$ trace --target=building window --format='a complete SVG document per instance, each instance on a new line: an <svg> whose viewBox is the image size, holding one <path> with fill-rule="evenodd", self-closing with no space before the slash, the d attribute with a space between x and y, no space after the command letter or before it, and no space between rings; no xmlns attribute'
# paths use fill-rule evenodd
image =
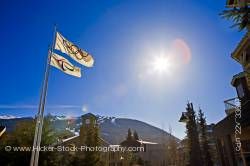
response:
<svg viewBox="0 0 250 166"><path fill-rule="evenodd" d="M86 119L85 123L88 124L90 124L90 119Z"/></svg>

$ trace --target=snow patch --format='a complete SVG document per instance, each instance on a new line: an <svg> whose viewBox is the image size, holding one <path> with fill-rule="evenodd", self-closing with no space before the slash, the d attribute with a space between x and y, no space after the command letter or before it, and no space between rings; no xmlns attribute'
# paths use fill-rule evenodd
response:
<svg viewBox="0 0 250 166"><path fill-rule="evenodd" d="M69 120L78 119L75 117L67 116L61 115L56 115L58 116L54 116L55 120Z"/></svg>
<svg viewBox="0 0 250 166"><path fill-rule="evenodd" d="M102 135L109 136L109 133L102 132Z"/></svg>
<svg viewBox="0 0 250 166"><path fill-rule="evenodd" d="M116 124L116 118L112 118L111 120L111 124L112 122L115 126Z"/></svg>
<svg viewBox="0 0 250 166"><path fill-rule="evenodd" d="M17 117L12 115L0 115L0 119L16 119L21 117Z"/></svg>

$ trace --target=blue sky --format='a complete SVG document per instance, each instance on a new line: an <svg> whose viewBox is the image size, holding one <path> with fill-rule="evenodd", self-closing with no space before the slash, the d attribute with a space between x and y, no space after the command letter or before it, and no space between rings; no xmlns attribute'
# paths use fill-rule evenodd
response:
<svg viewBox="0 0 250 166"><path fill-rule="evenodd" d="M72 116L77 116L83 114L83 109L101 115L138 119L167 130L170 124L173 129L173 134L181 138L185 135L184 125L178 122L181 112L185 111L186 104L188 100L192 101L196 108L201 107L205 113L209 123L216 123L225 116L223 101L236 96L236 92L230 84L232 76L241 70L240 65L230 58L230 54L236 46L243 34L235 29L229 29L231 23L220 18L219 14L224 8L226 2L206 0L200 2L193 0L185 4L180 0L170 1L152 0L138 1L134 0L84 1L45 1L3 1L0 7L1 64L0 69L1 78L0 87L1 96L0 105L0 115L33 116L37 113L36 107L38 103L48 47L52 40L54 23L56 24L60 32L67 38L92 54L95 59L95 66L91 68L83 68L83 77L79 79L64 74L52 67L49 84L47 103L47 112ZM177 69L169 69L168 74L153 73L148 75L146 71L152 71L148 63L153 58L161 54L169 54L173 43L176 39L180 39L186 43L191 53L191 57L188 63L180 63Z"/></svg>

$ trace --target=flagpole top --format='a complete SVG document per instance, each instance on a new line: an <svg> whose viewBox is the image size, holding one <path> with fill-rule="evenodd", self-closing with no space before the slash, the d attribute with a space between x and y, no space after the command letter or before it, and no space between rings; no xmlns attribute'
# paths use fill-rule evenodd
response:
<svg viewBox="0 0 250 166"><path fill-rule="evenodd" d="M57 29L57 24L54 24L54 31L56 34L58 27Z"/></svg>

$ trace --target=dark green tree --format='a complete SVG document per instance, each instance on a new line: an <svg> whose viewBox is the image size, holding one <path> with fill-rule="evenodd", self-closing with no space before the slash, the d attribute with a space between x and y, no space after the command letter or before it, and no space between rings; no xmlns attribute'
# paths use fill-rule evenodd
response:
<svg viewBox="0 0 250 166"><path fill-rule="evenodd" d="M81 163L80 161L79 164L82 164L84 166L101 166L100 154L101 153L96 150L92 151L90 150L86 150L88 151L84 151L84 158ZM95 125L92 126L88 128L90 129L87 130L85 144L88 147L95 147L93 148L100 146L99 135L99 130L97 126Z"/></svg>
<svg viewBox="0 0 250 166"><path fill-rule="evenodd" d="M221 13L220 14L222 17L228 20L232 20L233 21L233 25L230 27L237 27L240 31L247 28L248 30L250 23L250 9L246 3L245 3L243 4L242 4L238 7L232 8L234 9L225 10Z"/></svg>
<svg viewBox="0 0 250 166"><path fill-rule="evenodd" d="M128 129L127 140L132 140L133 138L132 133L130 128Z"/></svg>
<svg viewBox="0 0 250 166"><path fill-rule="evenodd" d="M37 120L33 119L35 120L30 120L22 121L17 123L13 132L11 133L6 134L0 143L0 165L10 165L8 166L17 165L29 165L31 154L31 152L27 150L28 151L15 152L13 151L7 152L4 150L5 146L20 147L32 147L35 129L35 121ZM41 143L41 147L44 146L48 146L54 143L55 143L56 139L52 128L50 124L50 119L47 117L45 117L44 121L42 138ZM52 166L57 165L56 164L59 159L56 154L55 152L45 151L41 152L40 151L39 160L39 165L43 166L44 165L50 165Z"/></svg>
<svg viewBox="0 0 250 166"><path fill-rule="evenodd" d="M209 149L207 134L206 123L206 119L204 115L204 114L201 109L199 109L198 116L199 129L200 135L200 140L202 155L204 166L213 166L213 161L212 163L211 155Z"/></svg>
<svg viewBox="0 0 250 166"><path fill-rule="evenodd" d="M143 166L144 164L144 160L140 157L138 157L137 162L138 165Z"/></svg>
<svg viewBox="0 0 250 166"><path fill-rule="evenodd" d="M178 145L177 141L172 134L172 128L173 127L169 126L169 135L170 133L167 143L166 148L167 156L166 154L167 158L167 161L169 165L177 165L178 153L177 149Z"/></svg>
<svg viewBox="0 0 250 166"><path fill-rule="evenodd" d="M199 141L199 137L197 128L196 117L195 112L193 108L193 104L188 102L186 110L187 112L187 120L188 118L186 125L186 129L188 142L189 160L189 166L203 166L202 162L200 146Z"/></svg>
<svg viewBox="0 0 250 166"><path fill-rule="evenodd" d="M134 130L133 136L135 140L139 140L139 137L137 132L135 131Z"/></svg>

